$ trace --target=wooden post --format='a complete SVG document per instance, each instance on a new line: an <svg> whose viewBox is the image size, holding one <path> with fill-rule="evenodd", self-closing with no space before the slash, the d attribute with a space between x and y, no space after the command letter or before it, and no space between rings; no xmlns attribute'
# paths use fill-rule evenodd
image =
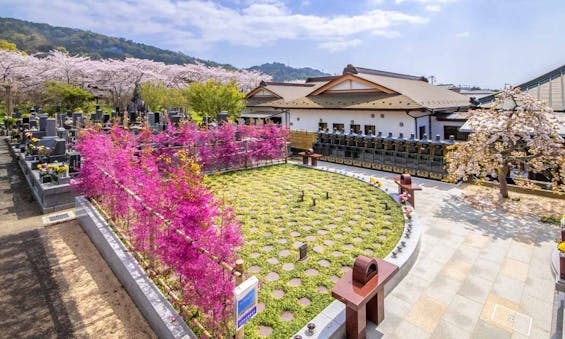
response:
<svg viewBox="0 0 565 339"><path fill-rule="evenodd" d="M244 263L243 259L237 259L235 263L235 271L241 273L238 275L236 275L236 286L240 285L244 280ZM241 329L236 332L236 334L235 338L238 339L244 339L244 328L242 327Z"/></svg>

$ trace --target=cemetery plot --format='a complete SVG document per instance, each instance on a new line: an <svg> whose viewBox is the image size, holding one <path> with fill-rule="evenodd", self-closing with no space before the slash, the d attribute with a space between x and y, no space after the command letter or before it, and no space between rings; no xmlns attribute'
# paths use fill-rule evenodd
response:
<svg viewBox="0 0 565 339"><path fill-rule="evenodd" d="M245 328L245 336L251 338L266 335L278 337L290 337L334 300L331 296L331 289L337 280L352 267L354 258L360 255L383 258L392 250L402 234L404 223L402 211L386 193L363 182L337 174L289 165L280 165L257 169L227 173L208 177L206 181L218 198L223 200L226 206L232 206L242 226L246 244L239 251L249 275L257 276L260 282L258 314ZM300 261L300 253L305 244L307 257Z"/></svg>

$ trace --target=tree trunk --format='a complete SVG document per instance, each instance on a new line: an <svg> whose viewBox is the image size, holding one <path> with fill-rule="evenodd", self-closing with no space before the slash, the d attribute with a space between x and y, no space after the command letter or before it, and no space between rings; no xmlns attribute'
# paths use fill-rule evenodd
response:
<svg viewBox="0 0 565 339"><path fill-rule="evenodd" d="M509 170L509 169L508 165L504 165L498 169L498 171L499 191L503 199L504 198L509 198L508 192L508 188L506 178L508 174Z"/></svg>
<svg viewBox="0 0 565 339"><path fill-rule="evenodd" d="M6 113L7 117L11 117L12 115L13 108L12 97L12 88L10 84L3 86L5 87L6 105Z"/></svg>

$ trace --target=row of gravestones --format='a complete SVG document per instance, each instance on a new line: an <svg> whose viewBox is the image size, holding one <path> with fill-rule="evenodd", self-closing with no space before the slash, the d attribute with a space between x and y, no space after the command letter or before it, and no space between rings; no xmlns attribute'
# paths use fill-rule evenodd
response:
<svg viewBox="0 0 565 339"><path fill-rule="evenodd" d="M356 166L399 173L409 173L413 175L438 179L444 178L446 174L444 156L447 151L447 147L454 144L453 137L446 141L442 141L438 134L434 140L430 140L425 135L423 139L416 139L413 134L407 139L401 134L395 138L390 132L386 138L380 132L376 135L350 134L326 132L319 131L314 146L314 151L322 155L322 160Z"/></svg>

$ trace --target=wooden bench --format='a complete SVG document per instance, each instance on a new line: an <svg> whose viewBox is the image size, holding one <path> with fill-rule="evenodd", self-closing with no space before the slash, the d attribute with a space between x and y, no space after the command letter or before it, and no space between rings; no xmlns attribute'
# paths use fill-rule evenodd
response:
<svg viewBox="0 0 565 339"><path fill-rule="evenodd" d="M411 177L410 174L402 174L400 177L394 178L394 182L398 185L399 190L398 194L402 194L406 193L409 194L409 201L411 205L415 208L415 196L414 191L421 190L423 189L421 187L416 185L412 185Z"/></svg>
<svg viewBox="0 0 565 339"><path fill-rule="evenodd" d="M302 156L304 166L309 164L309 160L307 159L311 159L311 165L315 167L317 164L318 159L322 157L322 155L320 154L304 152L300 152L299 155Z"/></svg>

